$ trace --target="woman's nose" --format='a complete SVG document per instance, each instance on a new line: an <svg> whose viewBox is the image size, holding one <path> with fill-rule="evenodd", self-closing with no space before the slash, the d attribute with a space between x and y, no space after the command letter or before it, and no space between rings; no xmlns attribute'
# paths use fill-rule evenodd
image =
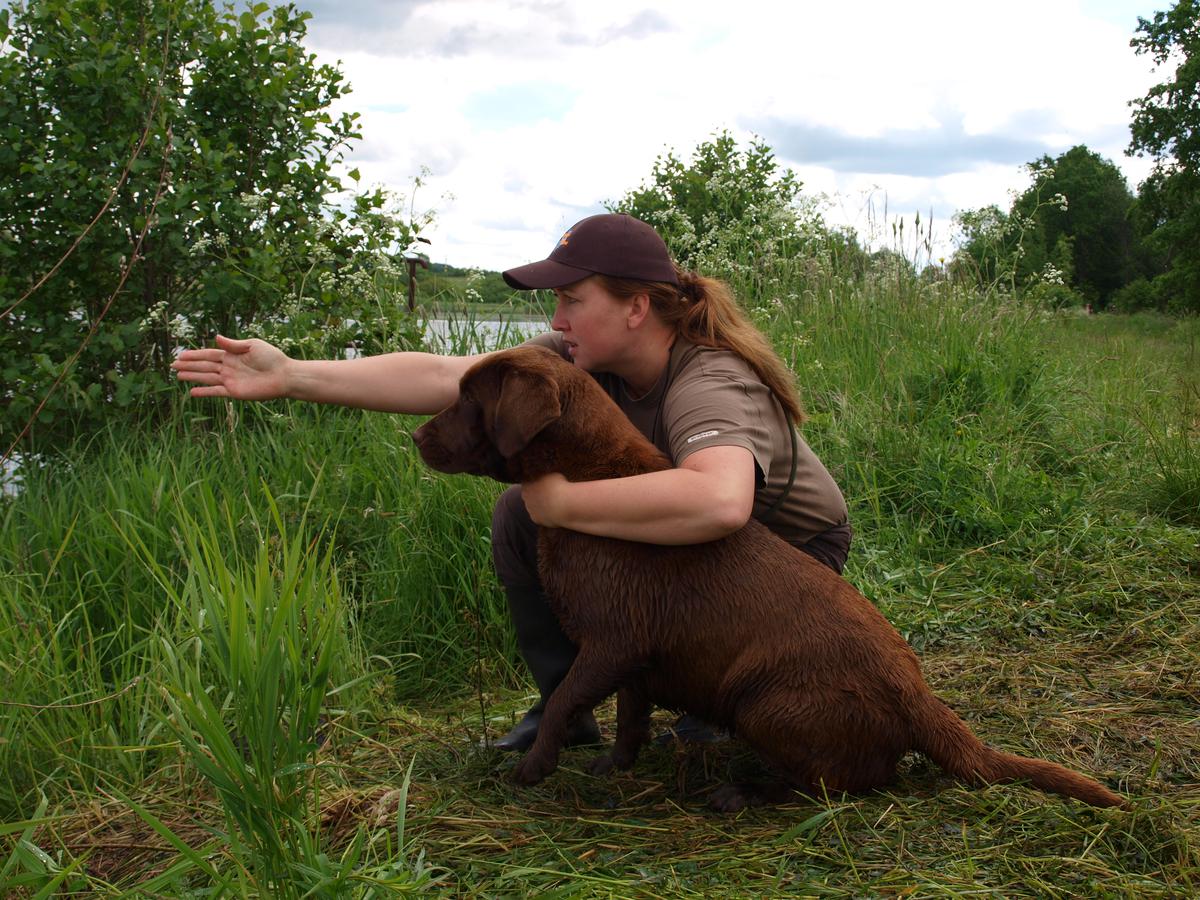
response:
<svg viewBox="0 0 1200 900"><path fill-rule="evenodd" d="M555 305L555 310L550 323L552 330L561 331L565 331L567 326L566 320L563 314L563 304L559 303Z"/></svg>

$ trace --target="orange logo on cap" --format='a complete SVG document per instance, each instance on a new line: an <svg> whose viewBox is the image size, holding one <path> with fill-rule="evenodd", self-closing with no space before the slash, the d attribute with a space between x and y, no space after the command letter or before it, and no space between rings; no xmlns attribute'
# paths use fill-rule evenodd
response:
<svg viewBox="0 0 1200 900"><path fill-rule="evenodd" d="M571 233L571 230L568 230L560 239L557 246L566 246L569 242L569 237Z"/></svg>

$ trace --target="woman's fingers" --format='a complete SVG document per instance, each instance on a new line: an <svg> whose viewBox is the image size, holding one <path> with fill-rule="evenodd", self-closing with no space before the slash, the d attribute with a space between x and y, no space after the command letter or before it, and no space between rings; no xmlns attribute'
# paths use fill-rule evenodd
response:
<svg viewBox="0 0 1200 900"><path fill-rule="evenodd" d="M218 384L223 383L223 375L218 371L205 371L191 369L187 370L181 370L177 372L177 380L198 382L202 384Z"/></svg>
<svg viewBox="0 0 1200 900"><path fill-rule="evenodd" d="M225 351L220 349L206 349L184 350L179 353L172 365L176 365L179 363L190 363L204 361L219 362L225 357Z"/></svg>
<svg viewBox="0 0 1200 900"><path fill-rule="evenodd" d="M171 366L175 369L176 380L200 382L204 384L213 384L220 383L224 377L221 363L215 362L178 361Z"/></svg>
<svg viewBox="0 0 1200 900"><path fill-rule="evenodd" d="M178 373L182 374L185 372L217 372L221 371L222 366L221 362L217 362L190 360L178 360L171 365Z"/></svg>
<svg viewBox="0 0 1200 900"><path fill-rule="evenodd" d="M189 394L192 398L209 397L221 397L228 398L231 396L225 387L221 385L216 385L209 387L194 387L190 389Z"/></svg>
<svg viewBox="0 0 1200 900"><path fill-rule="evenodd" d="M252 346L252 339L241 340L228 338L218 334L216 337L216 343L221 350L236 353L244 353L249 351Z"/></svg>

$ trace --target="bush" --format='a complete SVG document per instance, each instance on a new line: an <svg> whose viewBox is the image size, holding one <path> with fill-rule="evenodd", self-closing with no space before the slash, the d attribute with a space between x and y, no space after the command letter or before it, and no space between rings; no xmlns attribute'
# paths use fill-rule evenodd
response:
<svg viewBox="0 0 1200 900"><path fill-rule="evenodd" d="M1115 292L1111 300L1111 306L1115 311L1129 313L1160 308L1158 293L1153 283L1144 278L1138 278Z"/></svg>
<svg viewBox="0 0 1200 900"><path fill-rule="evenodd" d="M1082 307L1086 299L1078 292L1066 284L1050 282L1039 282L1027 290L1025 296L1045 308L1055 310L1077 307Z"/></svg>
<svg viewBox="0 0 1200 900"><path fill-rule="evenodd" d="M0 118L6 129L0 147L0 311L14 307L0 325L0 452L14 441L43 402L25 447L34 452L57 447L121 411L162 411L177 391L167 369L180 343L274 326L307 314L305 329L336 330L348 319L358 322L366 344L377 329L360 282L374 280L390 249L410 236L411 226L388 212L390 197L380 190L359 194L346 209L331 207L326 198L343 187L331 170L357 135L354 114L328 111L348 89L336 68L320 64L303 46L309 15L289 6L217 10L212 0L31 0L0 12Z"/></svg>
<svg viewBox="0 0 1200 900"><path fill-rule="evenodd" d="M671 151L655 161L649 182L626 194L620 201L605 204L610 211L632 215L656 227L680 265L712 275L754 285L763 271L813 245L828 233L813 201L800 197L801 183L790 169L779 166L769 145L753 140L744 150L727 131L697 146L686 163Z"/></svg>

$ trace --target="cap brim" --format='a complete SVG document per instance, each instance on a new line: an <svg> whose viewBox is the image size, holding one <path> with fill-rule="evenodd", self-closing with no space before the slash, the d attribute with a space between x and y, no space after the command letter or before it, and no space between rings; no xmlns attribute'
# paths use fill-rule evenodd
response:
<svg viewBox="0 0 1200 900"><path fill-rule="evenodd" d="M549 289L563 287L576 282L595 274L588 270L577 268L548 259L514 268L503 272L502 277L509 286L519 290Z"/></svg>

